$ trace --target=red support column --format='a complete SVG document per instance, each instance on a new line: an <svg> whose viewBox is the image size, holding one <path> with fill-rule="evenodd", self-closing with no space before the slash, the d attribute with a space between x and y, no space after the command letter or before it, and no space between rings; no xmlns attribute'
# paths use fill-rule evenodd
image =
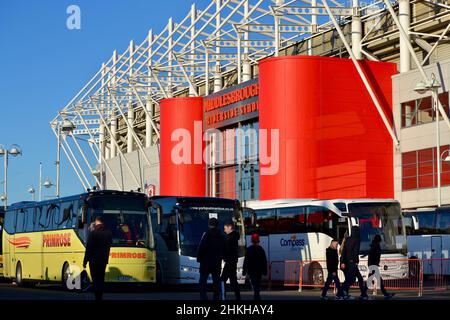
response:
<svg viewBox="0 0 450 320"><path fill-rule="evenodd" d="M263 175L265 165L261 163L260 190L260 199L295 198L355 198L372 197L389 198L393 197L393 146L392 141L380 117L351 60L335 58L307 56L284 56L261 60L259 65L260 97L260 130L279 130L279 171L272 175ZM379 99L387 116L392 120L392 91L391 76L396 73L396 65L391 63L362 61L361 65Z"/></svg>
<svg viewBox="0 0 450 320"><path fill-rule="evenodd" d="M202 126L203 116L203 97L188 97L184 98L172 98L160 100L160 107L160 195L187 196L205 196L205 164L203 158L203 153L204 147Z"/></svg>

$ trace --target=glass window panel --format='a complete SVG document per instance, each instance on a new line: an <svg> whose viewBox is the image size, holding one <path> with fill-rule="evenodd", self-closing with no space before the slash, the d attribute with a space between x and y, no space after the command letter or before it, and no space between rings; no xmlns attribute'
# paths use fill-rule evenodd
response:
<svg viewBox="0 0 450 320"><path fill-rule="evenodd" d="M403 178L402 181L402 188L403 190L407 190L416 189L417 187L417 178L415 177L411 177L413 178Z"/></svg>

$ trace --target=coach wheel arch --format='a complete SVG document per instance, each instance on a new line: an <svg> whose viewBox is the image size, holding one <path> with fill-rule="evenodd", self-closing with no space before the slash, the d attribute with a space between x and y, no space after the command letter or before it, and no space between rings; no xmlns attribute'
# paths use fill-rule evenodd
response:
<svg viewBox="0 0 450 320"><path fill-rule="evenodd" d="M315 285L323 285L324 283L324 274L322 266L317 262L313 262L312 261L308 268L308 280L310 284Z"/></svg>
<svg viewBox="0 0 450 320"><path fill-rule="evenodd" d="M164 281L163 269L162 268L161 264L159 260L157 260L156 265L156 284L158 285L162 285Z"/></svg>
<svg viewBox="0 0 450 320"><path fill-rule="evenodd" d="M24 285L23 278L23 270L21 261L18 261L16 265L16 268L15 281L18 286L22 286Z"/></svg>
<svg viewBox="0 0 450 320"><path fill-rule="evenodd" d="M69 290L68 286L67 285L67 281L70 273L69 264L66 260L63 265L61 271L61 285L64 290Z"/></svg>

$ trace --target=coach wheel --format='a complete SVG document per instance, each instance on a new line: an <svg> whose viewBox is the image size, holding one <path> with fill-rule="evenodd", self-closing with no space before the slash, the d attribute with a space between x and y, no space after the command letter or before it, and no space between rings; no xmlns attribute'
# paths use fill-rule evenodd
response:
<svg viewBox="0 0 450 320"><path fill-rule="evenodd" d="M66 262L65 262L62 269L62 278L61 276L62 282L62 289L65 290L69 290L67 284L70 274L69 264Z"/></svg>
<svg viewBox="0 0 450 320"><path fill-rule="evenodd" d="M18 262L16 268L16 274L15 281L18 286L24 286L22 271L22 269L21 262Z"/></svg>
<svg viewBox="0 0 450 320"><path fill-rule="evenodd" d="M409 263L408 270L409 268L409 276L412 278L416 278L419 276L420 270L420 264L419 260L415 257L411 257L413 258L410 258Z"/></svg>
<svg viewBox="0 0 450 320"><path fill-rule="evenodd" d="M310 264L309 269L309 280L310 284L315 285L323 285L324 283L324 279L323 270L319 263L315 262L314 262Z"/></svg>
<svg viewBox="0 0 450 320"><path fill-rule="evenodd" d="M156 266L156 284L157 286L161 286L163 283L163 272L159 261L157 261Z"/></svg>

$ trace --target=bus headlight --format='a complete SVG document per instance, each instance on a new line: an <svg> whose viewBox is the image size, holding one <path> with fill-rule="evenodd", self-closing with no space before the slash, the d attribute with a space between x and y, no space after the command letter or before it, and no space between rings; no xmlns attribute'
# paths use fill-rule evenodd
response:
<svg viewBox="0 0 450 320"><path fill-rule="evenodd" d="M186 266L181 266L181 271L183 272L198 273L199 273L199 269L194 267Z"/></svg>

